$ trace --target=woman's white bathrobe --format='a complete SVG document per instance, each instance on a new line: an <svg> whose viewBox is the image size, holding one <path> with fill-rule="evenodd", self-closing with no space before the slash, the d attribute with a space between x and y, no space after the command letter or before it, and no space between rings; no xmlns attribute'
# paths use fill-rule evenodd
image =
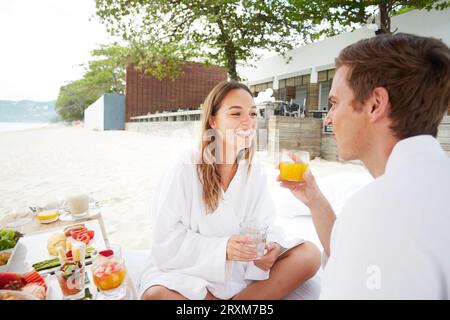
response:
<svg viewBox="0 0 450 320"><path fill-rule="evenodd" d="M176 291L189 299L203 299L209 291L220 299L229 299L241 291L253 280L263 280L268 278L270 272L265 272L257 267L251 262L226 261L226 248L228 239L233 235L239 234L239 224L245 220L256 219L269 225L268 241L278 242L284 249L290 248L302 242L302 239L286 239L283 232L271 225L276 215L274 204L269 193L267 179L262 165L254 161L249 175L246 162L241 162L236 173L215 212L206 214L202 198L202 186L199 180L195 163L196 153L191 151L181 157L166 173L157 191L157 195L154 199L153 217L155 222L152 246L152 256L149 260L141 277L139 295L140 297L149 286L160 285Z"/></svg>

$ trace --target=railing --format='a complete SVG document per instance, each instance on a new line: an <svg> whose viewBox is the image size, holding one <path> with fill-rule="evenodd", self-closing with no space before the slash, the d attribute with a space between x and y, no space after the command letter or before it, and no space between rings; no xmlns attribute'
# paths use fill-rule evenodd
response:
<svg viewBox="0 0 450 320"><path fill-rule="evenodd" d="M188 121L199 120L201 115L203 111L201 109L197 110L184 110L180 109L180 110L173 112L158 112L153 114L149 114L141 116L130 117L131 122L143 122L164 121Z"/></svg>

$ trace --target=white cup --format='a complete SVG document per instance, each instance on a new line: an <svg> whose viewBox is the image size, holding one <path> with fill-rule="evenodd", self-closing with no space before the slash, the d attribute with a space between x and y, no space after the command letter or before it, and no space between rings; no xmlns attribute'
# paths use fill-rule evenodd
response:
<svg viewBox="0 0 450 320"><path fill-rule="evenodd" d="M89 196L86 194L72 194L66 197L66 204L69 210L73 217L74 218L80 218L86 216L89 212Z"/></svg>

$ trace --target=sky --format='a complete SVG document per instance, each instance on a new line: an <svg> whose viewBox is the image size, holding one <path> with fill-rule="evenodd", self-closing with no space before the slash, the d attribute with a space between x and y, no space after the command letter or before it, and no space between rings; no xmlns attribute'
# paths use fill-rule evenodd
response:
<svg viewBox="0 0 450 320"><path fill-rule="evenodd" d="M106 31L105 27L94 17L95 11L95 0L0 0L0 100L26 100L45 101L56 100L60 86L82 77L84 70L80 65L90 60L90 51L96 48L101 44L106 44L112 42Z"/></svg>

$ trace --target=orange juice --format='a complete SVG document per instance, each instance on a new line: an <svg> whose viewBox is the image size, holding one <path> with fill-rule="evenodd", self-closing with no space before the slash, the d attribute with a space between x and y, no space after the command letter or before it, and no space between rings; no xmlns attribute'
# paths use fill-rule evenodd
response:
<svg viewBox="0 0 450 320"><path fill-rule="evenodd" d="M293 181L303 181L303 175L308 169L309 165L306 163L291 163L281 162L279 166L280 170L280 177L282 180Z"/></svg>
<svg viewBox="0 0 450 320"><path fill-rule="evenodd" d="M93 276L94 284L101 290L110 290L116 288L121 285L126 275L125 267L121 264L114 261L109 261L95 267L93 271Z"/></svg>

